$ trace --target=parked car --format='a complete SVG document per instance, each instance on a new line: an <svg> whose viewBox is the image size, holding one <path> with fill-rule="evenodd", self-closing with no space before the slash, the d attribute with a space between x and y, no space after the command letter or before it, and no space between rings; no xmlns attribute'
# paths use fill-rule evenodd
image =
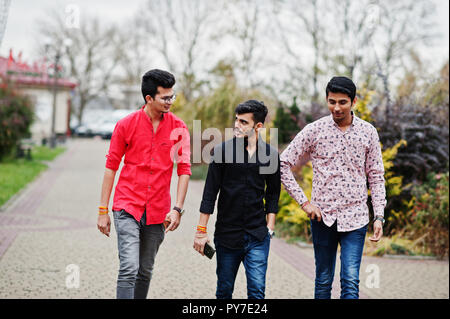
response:
<svg viewBox="0 0 450 319"><path fill-rule="evenodd" d="M96 130L96 135L102 136L100 137L103 139L111 139L112 134L114 129L117 122L118 121L112 120L109 120L105 121L98 126Z"/></svg>
<svg viewBox="0 0 450 319"><path fill-rule="evenodd" d="M72 131L75 136L84 137L88 137L99 136L104 139L110 139L115 126L118 121L135 110L120 109L118 110L92 110L86 111L84 118L84 123L80 125L75 126Z"/></svg>
<svg viewBox="0 0 450 319"><path fill-rule="evenodd" d="M94 136L95 126L92 122L91 124L82 124L77 126L73 129L73 133L75 136L82 137L92 137Z"/></svg>
<svg viewBox="0 0 450 319"><path fill-rule="evenodd" d="M96 128L94 132L94 136L95 135L101 136L102 139L110 139L114 130L116 123L121 119L129 114L135 110L130 110L120 109L112 112L112 114L104 119Z"/></svg>

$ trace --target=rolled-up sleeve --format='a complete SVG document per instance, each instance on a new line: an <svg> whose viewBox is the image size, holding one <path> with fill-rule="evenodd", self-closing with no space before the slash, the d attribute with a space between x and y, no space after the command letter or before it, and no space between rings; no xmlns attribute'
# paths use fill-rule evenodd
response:
<svg viewBox="0 0 450 319"><path fill-rule="evenodd" d="M186 126L181 129L178 141L180 145L177 151L177 176L184 175L192 175L191 169L190 156L191 155L190 150L190 135L188 130Z"/></svg>
<svg viewBox="0 0 450 319"><path fill-rule="evenodd" d="M374 128L371 135L370 146L368 151L366 155L366 160L365 169L370 190L371 194L372 205L374 210L374 214L377 215L384 216L384 211L386 204L386 192L385 188L384 167L382 156L381 147L378 134L375 128Z"/></svg>
<svg viewBox="0 0 450 319"><path fill-rule="evenodd" d="M107 160L106 161L106 167L112 170L117 171L120 165L120 163L125 152L127 146L124 135L124 129L123 125L120 120L116 125L112 134L110 143L109 150L106 156Z"/></svg>

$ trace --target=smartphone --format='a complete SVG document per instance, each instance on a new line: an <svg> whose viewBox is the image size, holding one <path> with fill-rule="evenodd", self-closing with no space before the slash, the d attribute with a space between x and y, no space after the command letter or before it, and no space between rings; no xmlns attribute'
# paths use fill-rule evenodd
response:
<svg viewBox="0 0 450 319"><path fill-rule="evenodd" d="M206 243L204 248L204 252L205 256L206 256L210 259L212 259L214 255L215 251L215 250L212 246L207 243Z"/></svg>

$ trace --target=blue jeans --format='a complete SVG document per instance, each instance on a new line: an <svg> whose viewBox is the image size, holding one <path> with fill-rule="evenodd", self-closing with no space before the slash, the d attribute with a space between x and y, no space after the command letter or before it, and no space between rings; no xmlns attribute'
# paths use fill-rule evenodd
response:
<svg viewBox="0 0 450 319"><path fill-rule="evenodd" d="M118 238L118 247L120 266L117 282L117 299L146 299L148 292L155 258L160 245L164 239L165 231L163 224L157 224L145 225L146 214L145 211L139 223L135 218L124 210L120 211L113 211L114 217L114 222Z"/></svg>
<svg viewBox="0 0 450 319"><path fill-rule="evenodd" d="M367 226L348 232L338 232L336 222L330 227L326 226L322 221L311 220L311 228L314 247L315 263L316 267L315 290L315 299L330 299L335 267L337 248L338 242L341 247L340 259L341 263L340 277L341 285L341 299L359 299L359 274Z"/></svg>
<svg viewBox="0 0 450 319"><path fill-rule="evenodd" d="M243 249L232 249L222 246L219 241L214 240L216 250L217 270L216 268L217 280L217 286L216 295L217 299L232 299L236 276L241 262L243 262L246 273L247 283L247 291L248 299L264 299L265 295L265 284L270 244L270 238L269 234L261 241L251 235L244 233L245 245Z"/></svg>

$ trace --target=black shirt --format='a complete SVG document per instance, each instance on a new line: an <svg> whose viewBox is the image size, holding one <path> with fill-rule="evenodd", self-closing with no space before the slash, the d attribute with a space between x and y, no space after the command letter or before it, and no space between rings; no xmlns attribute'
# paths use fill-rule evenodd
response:
<svg viewBox="0 0 450 319"><path fill-rule="evenodd" d="M280 175L280 163L278 151L258 137L257 149L251 157L246 149L247 141L236 137L215 147L212 156L209 166L200 209L201 213L213 214L217 194L219 191L218 210L214 236L221 244L232 249L239 249L244 247L244 236L245 232L254 236L261 242L268 233L266 218L266 213L277 213L281 186Z"/></svg>

